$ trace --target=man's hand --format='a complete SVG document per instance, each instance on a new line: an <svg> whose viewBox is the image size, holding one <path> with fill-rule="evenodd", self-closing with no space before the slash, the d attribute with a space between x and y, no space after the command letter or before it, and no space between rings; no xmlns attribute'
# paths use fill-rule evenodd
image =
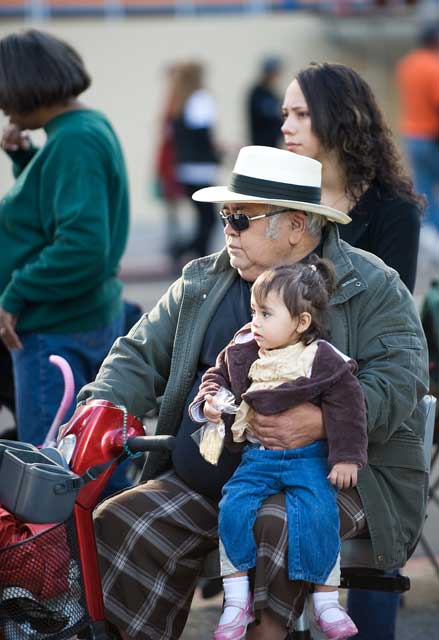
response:
<svg viewBox="0 0 439 640"><path fill-rule="evenodd" d="M255 436L265 448L278 450L299 448L311 444L316 441L326 438L321 409L311 403L305 403L271 416L264 416L253 411L249 421Z"/></svg>
<svg viewBox="0 0 439 640"><path fill-rule="evenodd" d="M358 473L358 465L350 463L337 463L332 468L328 476L328 478L332 484L340 489L346 489L351 486L354 487L357 485Z"/></svg>
<svg viewBox="0 0 439 640"><path fill-rule="evenodd" d="M4 129L0 144L2 148L6 151L10 151L25 150L29 149L31 145L29 136L22 132L22 130L16 125L12 124L8 124Z"/></svg>
<svg viewBox="0 0 439 640"><path fill-rule="evenodd" d="M15 331L15 326L18 319L1 307L0 308L0 337L8 349L22 349L23 346L18 336Z"/></svg>
<svg viewBox="0 0 439 640"><path fill-rule="evenodd" d="M216 423L220 422L221 418L221 411L218 410L214 397L214 396L207 394L205 400L203 410L204 417L207 418L208 421Z"/></svg>

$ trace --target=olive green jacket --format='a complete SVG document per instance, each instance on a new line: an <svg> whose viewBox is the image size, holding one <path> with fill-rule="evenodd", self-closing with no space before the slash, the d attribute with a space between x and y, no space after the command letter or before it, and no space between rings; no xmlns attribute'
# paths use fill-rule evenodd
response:
<svg viewBox="0 0 439 640"><path fill-rule="evenodd" d="M334 262L338 286L332 299L331 342L344 353L357 360L359 367L358 377L365 395L368 415L369 464L360 471L358 488L366 511L377 567L388 568L403 566L419 535L425 517L426 479L423 445L424 417L417 405L428 388L427 355L425 339L412 297L395 272L373 255L355 248L340 240L335 225L331 225L323 246L323 255ZM227 253L223 251L194 261L186 266L180 279L175 282L148 315L143 317L126 336L118 339L104 362L95 382L83 388L78 399L100 398L125 405L130 412L140 417L160 403L157 434L175 434L180 424L187 395L193 383L205 332L225 293L238 274L229 264ZM145 478L151 478L170 463L168 454L151 453L148 458Z"/></svg>

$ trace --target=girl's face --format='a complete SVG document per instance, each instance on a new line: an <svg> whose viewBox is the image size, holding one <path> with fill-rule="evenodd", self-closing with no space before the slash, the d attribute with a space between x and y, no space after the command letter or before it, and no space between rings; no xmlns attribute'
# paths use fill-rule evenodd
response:
<svg viewBox="0 0 439 640"><path fill-rule="evenodd" d="M283 134L286 147L289 151L315 159L320 161L323 151L322 146L317 136L313 133L311 119L307 104L299 84L297 80L293 80L286 90L282 111L284 121L281 130Z"/></svg>
<svg viewBox="0 0 439 640"><path fill-rule="evenodd" d="M252 293L251 300L252 320L251 327L252 333L259 347L266 350L276 349L294 344L299 341L301 334L308 328L311 321L311 316L307 313L303 313L296 317L292 317L278 292L269 291L261 307L256 301Z"/></svg>

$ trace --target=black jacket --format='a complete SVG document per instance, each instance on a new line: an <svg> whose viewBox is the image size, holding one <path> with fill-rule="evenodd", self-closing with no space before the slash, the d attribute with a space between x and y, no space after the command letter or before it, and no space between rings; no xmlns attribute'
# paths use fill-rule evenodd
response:
<svg viewBox="0 0 439 640"><path fill-rule="evenodd" d="M339 225L339 233L341 238L353 246L373 253L398 272L402 280L413 293L416 278L417 262L421 216L419 207L408 200L397 196L380 196L374 187L370 187L363 195L349 214L353 221L347 225Z"/></svg>

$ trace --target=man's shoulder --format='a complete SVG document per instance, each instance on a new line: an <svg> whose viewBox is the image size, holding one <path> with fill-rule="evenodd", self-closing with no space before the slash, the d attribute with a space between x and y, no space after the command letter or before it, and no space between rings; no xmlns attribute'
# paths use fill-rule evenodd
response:
<svg viewBox="0 0 439 640"><path fill-rule="evenodd" d="M383 260L374 254L365 250L355 247L340 239L340 244L342 249L349 258L354 268L362 277L367 282L384 283L390 280L399 280L399 276L396 270L387 265Z"/></svg>
<svg viewBox="0 0 439 640"><path fill-rule="evenodd" d="M345 241L340 239L337 228L333 225L328 231L323 242L323 257L328 258L332 261L335 267L338 287L343 289L346 295L350 289L358 293L367 289L374 283L379 284L399 277L396 271L388 266L379 258L374 254L351 245Z"/></svg>

